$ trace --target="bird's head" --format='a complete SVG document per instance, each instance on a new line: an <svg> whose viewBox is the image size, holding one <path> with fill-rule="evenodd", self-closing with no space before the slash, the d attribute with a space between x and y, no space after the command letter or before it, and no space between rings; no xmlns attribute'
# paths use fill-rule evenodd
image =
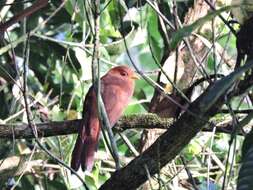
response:
<svg viewBox="0 0 253 190"><path fill-rule="evenodd" d="M117 66L111 69L107 74L108 75L114 78L118 78L124 80L134 80L139 79L138 75L129 67L124 65L120 66Z"/></svg>
<svg viewBox="0 0 253 190"><path fill-rule="evenodd" d="M111 85L115 85L119 86L125 90L123 91L129 91L130 95L133 92L135 84L135 80L140 78L138 76L130 67L123 65L121 66L117 66L111 69L107 72L107 74L102 77L102 83L105 84Z"/></svg>

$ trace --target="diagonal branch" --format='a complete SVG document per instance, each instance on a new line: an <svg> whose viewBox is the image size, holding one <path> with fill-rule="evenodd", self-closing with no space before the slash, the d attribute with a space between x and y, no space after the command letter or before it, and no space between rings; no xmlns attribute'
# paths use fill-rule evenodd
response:
<svg viewBox="0 0 253 190"><path fill-rule="evenodd" d="M26 17L28 17L39 10L44 7L48 4L48 0L37 0L33 5L21 11L17 14L11 18L11 19L5 22L0 24L0 35L4 35L2 34L12 25L20 21Z"/></svg>
<svg viewBox="0 0 253 190"><path fill-rule="evenodd" d="M197 99L189 106L190 112L185 112L175 123L171 124L171 120L167 119L161 119L157 117L149 115L146 119L140 120L142 126L149 123L152 125L163 123L164 127L167 123L169 127L165 133L158 138L156 142L141 155L136 158L125 167L115 172L109 180L102 185L100 189L131 189L135 189L145 182L148 178L145 170L148 169L150 175L156 174L160 168L164 166L175 157L206 124L210 123L209 120L212 116L216 114L225 101L225 97L231 98L235 95L246 92L253 84L253 78L251 75L237 85L237 90L235 92L228 94L228 91L232 92L231 90L234 83L238 81L242 74L253 67L253 61L251 61L244 66L218 81L211 86ZM6 127L6 125L0 125L0 137L11 138L14 130L15 137L18 138L27 137L34 137L34 136L30 128L26 125L22 125L18 127ZM51 124L58 133L56 134L69 134L68 129L71 128L77 130L78 123L82 120L75 120L73 121L67 121L63 123L53 122ZM47 131L42 128L49 125L39 124L37 128L39 135L43 134L52 135L52 129ZM123 122L122 127L126 125L130 126L134 120L130 118L130 122ZM8 131L10 132L4 135L2 133Z"/></svg>
<svg viewBox="0 0 253 190"><path fill-rule="evenodd" d="M124 126L132 126L135 121L139 121L139 125L148 125L169 126L168 130L158 138L156 142L141 155L136 158L125 167L112 174L112 177L99 189L135 189L148 179L146 172L147 168L151 176L157 173L161 167L165 165L175 157L206 124L210 124L209 119L218 112L218 111L225 102L225 97L230 98L245 92L253 86L253 76L249 75L237 85L236 91L232 91L232 87L238 81L242 74L253 67L253 61L249 62L229 75L216 82L211 86L197 99L189 106L189 112L185 112L175 123L171 124L171 120L167 119L161 119L155 116L150 116L149 113L146 119L144 115L141 120L128 119L131 121L125 122L120 121L118 125ZM38 134L56 135L73 133L75 131L68 132L69 127L77 131L78 122L82 120L75 120L73 121L65 121L64 123L52 122L51 124L58 133L52 133L53 130L46 131L43 127L49 126L44 124L40 124L37 126ZM0 125L0 137L10 138L14 137L12 131L14 131L15 138L33 137L31 129L26 125L22 125L18 127L6 127L6 125ZM4 135L5 131L9 132Z"/></svg>
<svg viewBox="0 0 253 190"><path fill-rule="evenodd" d="M132 160L128 165L120 170L113 173L110 179L103 184L100 188L100 190L112 190L116 189L127 190L132 190L137 188L147 180L148 176L145 168L147 168L151 176L159 172L159 168L161 168L177 156L182 150L203 127L205 125L209 123L208 121L221 107L224 104L226 97L232 98L234 93L232 94L228 94L229 90L231 93L232 87L239 79L242 74L253 67L253 61L249 62L229 75L218 81L212 85L198 98L189 106L190 112L186 112L162 135L141 155ZM241 81L238 85L239 88L246 83L248 85L244 92L249 88L252 83L253 79L251 76L247 82L247 80ZM200 115L196 118L195 114ZM195 113L194 115L190 113Z"/></svg>

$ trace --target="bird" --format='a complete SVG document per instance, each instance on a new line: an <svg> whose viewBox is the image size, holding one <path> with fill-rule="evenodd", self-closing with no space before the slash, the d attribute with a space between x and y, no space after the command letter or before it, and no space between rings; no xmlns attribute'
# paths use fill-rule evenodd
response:
<svg viewBox="0 0 253 190"><path fill-rule="evenodd" d="M78 136L72 153L71 166L75 171L79 171L80 165L83 171L91 171L93 167L94 161L94 155L97 149L98 145L98 141L101 129L101 124L99 121L99 117L97 109L97 99L95 89L93 84L89 89L84 101L82 118L83 118L78 130ZM120 117L130 101L133 95L135 86L135 80L139 78L137 74L130 67L123 65L114 67L107 72L101 79L101 94L110 124L112 126L114 126Z"/></svg>

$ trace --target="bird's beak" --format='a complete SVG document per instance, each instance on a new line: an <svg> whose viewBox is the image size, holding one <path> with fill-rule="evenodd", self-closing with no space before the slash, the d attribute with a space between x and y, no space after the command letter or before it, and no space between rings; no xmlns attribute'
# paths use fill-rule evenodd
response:
<svg viewBox="0 0 253 190"><path fill-rule="evenodd" d="M131 79L137 80L140 79L140 78L137 73L134 73L131 77Z"/></svg>

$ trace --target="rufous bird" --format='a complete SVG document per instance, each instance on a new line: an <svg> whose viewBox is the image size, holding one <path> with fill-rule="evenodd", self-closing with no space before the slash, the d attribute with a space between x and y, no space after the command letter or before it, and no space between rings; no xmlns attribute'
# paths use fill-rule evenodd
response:
<svg viewBox="0 0 253 190"><path fill-rule="evenodd" d="M76 171L81 167L84 171L86 170L91 171L93 166L94 160L94 155L97 149L98 145L98 141L101 129L101 123L99 122L99 118L97 110L97 102L96 93L93 86L91 86L85 98L83 112L83 123L79 128L79 132L74 149L72 153L71 167ZM111 126L114 126L122 114L124 110L127 106L133 94L135 85L135 79L139 78L133 70L126 66L117 66L108 71L101 79L101 94L107 114L109 121Z"/></svg>

